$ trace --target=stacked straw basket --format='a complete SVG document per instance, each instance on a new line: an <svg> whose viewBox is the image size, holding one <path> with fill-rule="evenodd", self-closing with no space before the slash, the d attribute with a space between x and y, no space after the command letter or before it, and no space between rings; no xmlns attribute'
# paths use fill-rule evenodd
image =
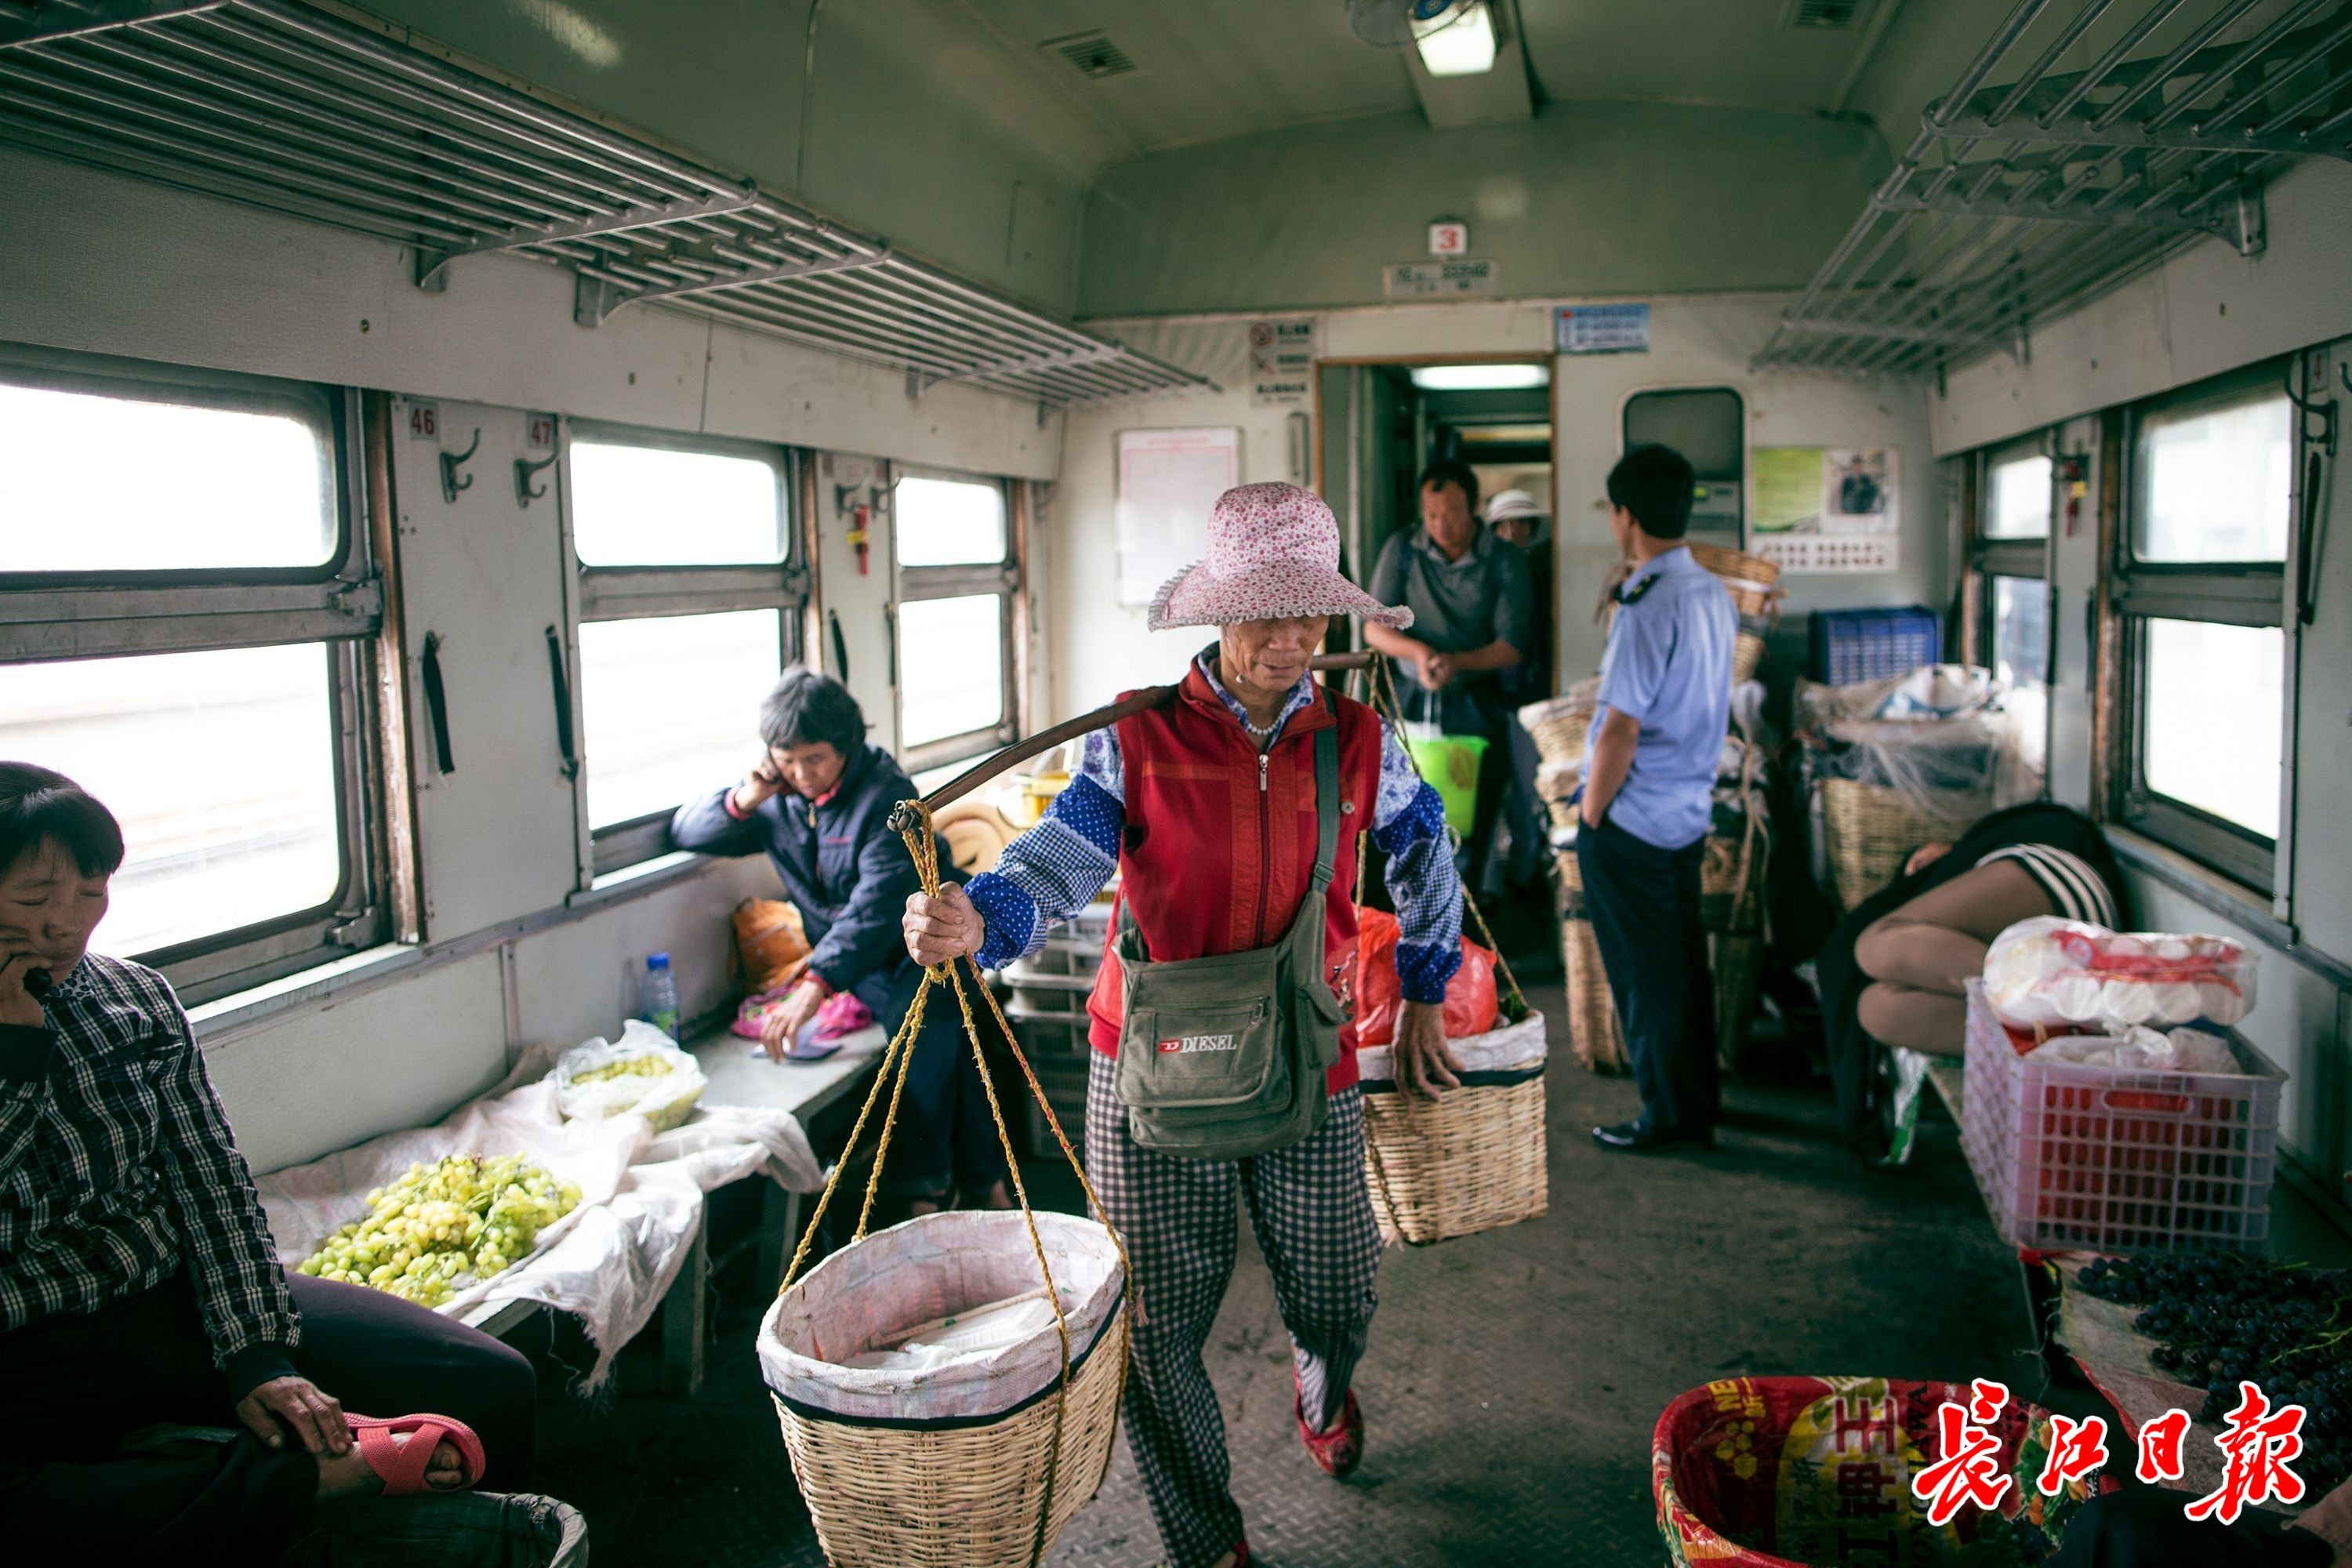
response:
<svg viewBox="0 0 2352 1568"><path fill-rule="evenodd" d="M1591 922L1583 909L1580 868L1572 845L1556 857L1560 889L1563 963L1572 1049L1580 1064L1595 1073L1614 1074L1629 1070L1624 1040Z"/></svg>
<svg viewBox="0 0 2352 1568"><path fill-rule="evenodd" d="M1939 835L1937 823L1911 807L1900 794L1884 786L1852 779L1826 778L1820 780L1824 845L1841 907L1850 910L1896 879L1909 852Z"/></svg>
<svg viewBox="0 0 2352 1568"><path fill-rule="evenodd" d="M1391 1076L1387 1047L1367 1047L1363 1053L1367 1181L1383 1242L1420 1246L1490 1230L1543 1215L1548 1210L1544 1023L1539 1014L1480 1037L1451 1042L1464 1066L1460 1086L1430 1101L1401 1089Z"/></svg>

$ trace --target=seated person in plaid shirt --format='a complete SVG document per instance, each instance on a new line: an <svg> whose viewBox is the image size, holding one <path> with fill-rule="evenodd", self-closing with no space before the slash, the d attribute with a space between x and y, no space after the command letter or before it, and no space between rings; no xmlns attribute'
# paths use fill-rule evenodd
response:
<svg viewBox="0 0 2352 1568"><path fill-rule="evenodd" d="M482 1454L505 1489L526 1479L536 1385L530 1363L497 1341L376 1290L286 1274L184 1015L168 984L150 968L87 952L125 847L112 814L63 775L22 763L0 763L0 1512L26 1562L268 1563L307 1531L318 1500L394 1490L446 1490L479 1481ZM337 1396L385 1414L446 1410L472 1427L459 1442L440 1440L447 1425L358 1434ZM122 1439L158 1424L235 1430L233 1440L126 1446ZM404 1436L435 1442L423 1467L407 1455Z"/></svg>

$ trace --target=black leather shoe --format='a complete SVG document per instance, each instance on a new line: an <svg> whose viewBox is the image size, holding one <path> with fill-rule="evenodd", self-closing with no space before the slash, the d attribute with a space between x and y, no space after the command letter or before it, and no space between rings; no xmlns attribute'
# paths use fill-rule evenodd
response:
<svg viewBox="0 0 2352 1568"><path fill-rule="evenodd" d="M1689 1131L1664 1130L1633 1121L1620 1124L1596 1127L1592 1130L1593 1142L1601 1149L1613 1152L1647 1152L1681 1144L1692 1144L1712 1148L1714 1142L1712 1128L1706 1128Z"/></svg>

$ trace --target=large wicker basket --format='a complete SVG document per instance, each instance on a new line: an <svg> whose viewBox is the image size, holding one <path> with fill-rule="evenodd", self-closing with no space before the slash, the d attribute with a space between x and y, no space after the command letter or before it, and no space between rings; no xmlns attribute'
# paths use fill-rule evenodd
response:
<svg viewBox="0 0 2352 1568"><path fill-rule="evenodd" d="M1572 705L1562 699L1541 705L1540 716L1528 723L1523 716L1537 705L1522 710L1522 721L1537 746L1539 757L1545 762L1581 760L1594 708L1589 704Z"/></svg>
<svg viewBox="0 0 2352 1568"><path fill-rule="evenodd" d="M1714 995L1718 1058L1725 1067L1736 1066L1750 1037L1758 1005L1765 946L1762 935L1751 932L1709 932L1707 940Z"/></svg>
<svg viewBox="0 0 2352 1568"><path fill-rule="evenodd" d="M1008 1415L969 1426L912 1430L814 1416L776 1401L789 1458L824 1554L832 1568L1029 1568L1097 1492L1109 1466L1127 1354L1129 1325L1123 1305L1076 1368L1063 1411L1058 1464L1053 1462L1056 1402L1052 1389ZM1045 1505L1049 1472L1053 1479L1050 1513Z"/></svg>
<svg viewBox="0 0 2352 1568"><path fill-rule="evenodd" d="M1775 613L1779 598L1780 563L1761 557L1728 548L1692 541L1688 547L1693 559L1725 584L1742 616L1769 616Z"/></svg>
<svg viewBox="0 0 2352 1568"><path fill-rule="evenodd" d="M1622 1074L1629 1068L1624 1041L1591 922L1580 913L1570 913L1562 920L1563 955L1571 1047L1580 1063L1595 1073ZM1573 853L1559 858L1564 863L1573 865Z"/></svg>
<svg viewBox="0 0 2352 1568"><path fill-rule="evenodd" d="M1896 879L1909 852L1949 831L1912 807L1898 792L1858 780L1827 778L1820 780L1825 850L1841 907L1850 910Z"/></svg>
<svg viewBox="0 0 2352 1568"><path fill-rule="evenodd" d="M1391 1047L1374 1046L1360 1052L1366 1141L1365 1171L1373 1207L1384 1240L1419 1246L1487 1230L1539 1216L1547 1211L1546 1106L1543 1077L1549 1056L1545 1020L1534 1014L1485 1034L1452 1041L1462 1085L1432 1100L1399 1090Z"/></svg>

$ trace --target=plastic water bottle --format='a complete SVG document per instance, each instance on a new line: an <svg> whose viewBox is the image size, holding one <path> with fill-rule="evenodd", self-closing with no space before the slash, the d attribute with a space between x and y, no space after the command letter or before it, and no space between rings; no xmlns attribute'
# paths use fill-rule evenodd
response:
<svg viewBox="0 0 2352 1568"><path fill-rule="evenodd" d="M646 973L642 979L640 1016L676 1040L679 1033L679 1002L668 952L656 952L647 957Z"/></svg>

